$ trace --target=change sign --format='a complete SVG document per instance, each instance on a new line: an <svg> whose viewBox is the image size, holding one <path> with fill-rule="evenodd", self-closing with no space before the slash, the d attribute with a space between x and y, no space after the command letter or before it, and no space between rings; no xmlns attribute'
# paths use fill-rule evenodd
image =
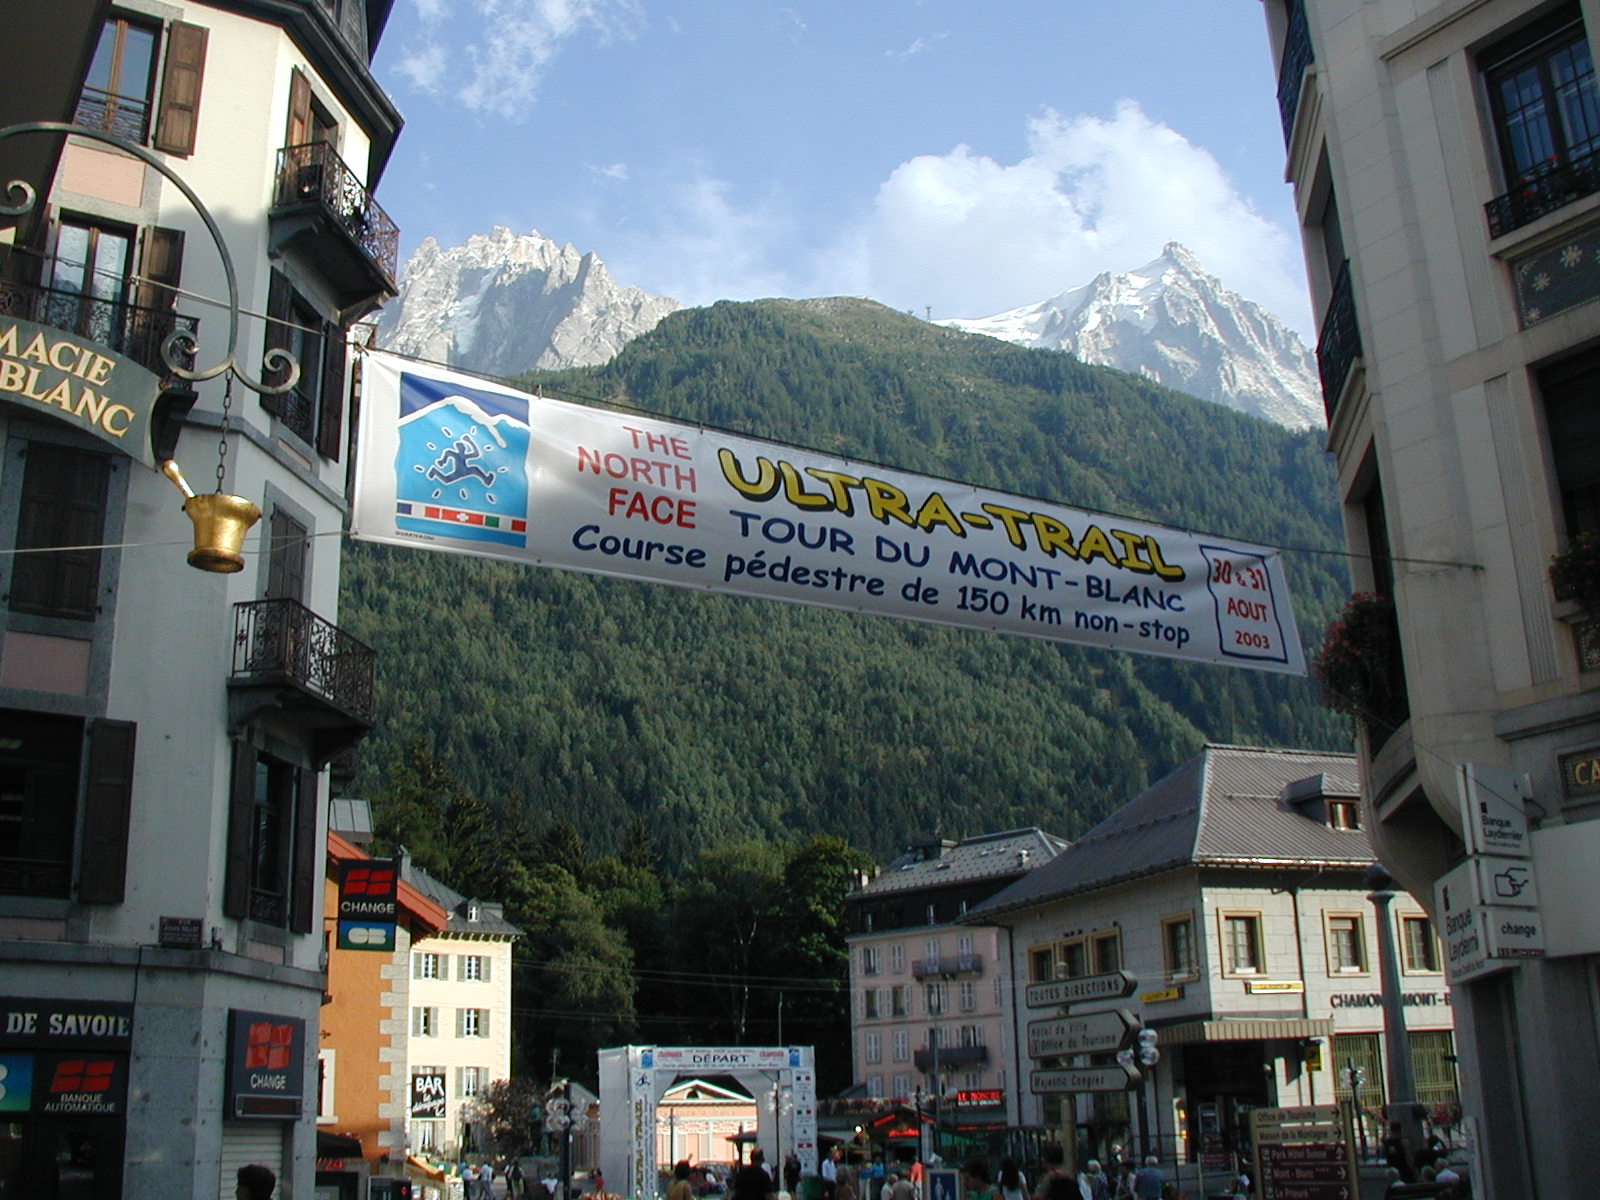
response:
<svg viewBox="0 0 1600 1200"><path fill-rule="evenodd" d="M849 461L767 441L543 398L389 355L370 353L364 359L363 409L351 534L362 539L1148 654L1303 675L1305 666L1280 555L1269 548L1066 507L994 490Z"/></svg>

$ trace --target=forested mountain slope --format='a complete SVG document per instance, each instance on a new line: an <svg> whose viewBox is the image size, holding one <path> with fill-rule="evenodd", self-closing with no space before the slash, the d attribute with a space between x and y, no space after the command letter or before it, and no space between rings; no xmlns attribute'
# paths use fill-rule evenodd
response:
<svg viewBox="0 0 1600 1200"><path fill-rule="evenodd" d="M375 794L404 748L420 739L465 786L490 804L569 821L596 848L611 849L638 818L669 862L718 843L835 834L883 859L930 826L955 836L1032 824L1072 837L1209 740L1344 749L1350 730L1319 704L1310 682L1239 669L1202 666L403 549L353 544L346 559L341 623L379 651L380 731L365 743L357 788ZM528 377L549 394L638 409L1011 492L1284 547L1303 637L1311 649L1346 590L1342 558L1323 551L1339 546L1331 469L1316 432L1293 432L1052 351L1032 350L927 324L864 300L769 301L678 311L602 367Z"/></svg>

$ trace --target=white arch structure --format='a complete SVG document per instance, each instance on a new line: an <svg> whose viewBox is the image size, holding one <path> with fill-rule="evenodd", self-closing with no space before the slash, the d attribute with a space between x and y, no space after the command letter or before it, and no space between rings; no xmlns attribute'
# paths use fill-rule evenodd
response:
<svg viewBox="0 0 1600 1200"><path fill-rule="evenodd" d="M803 1173L811 1176L819 1169L813 1046L694 1048L642 1046L625 1046L599 1050L600 1136L600 1167L607 1181L607 1190L629 1198L651 1198L657 1194L658 1182L656 1111L662 1095L679 1077L725 1075L735 1077L756 1099L758 1144L773 1158L792 1151L799 1157ZM780 1103L774 1105L772 1087L779 1088ZM772 1170L780 1171L782 1163L774 1160Z"/></svg>

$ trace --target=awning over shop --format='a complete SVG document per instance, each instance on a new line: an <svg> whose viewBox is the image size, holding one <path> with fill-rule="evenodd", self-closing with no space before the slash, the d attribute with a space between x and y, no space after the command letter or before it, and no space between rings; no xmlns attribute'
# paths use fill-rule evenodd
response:
<svg viewBox="0 0 1600 1200"><path fill-rule="evenodd" d="M1293 1040L1331 1037L1333 1033L1332 1019L1225 1019L1189 1022L1159 1028L1159 1044L1167 1046L1213 1042Z"/></svg>
<svg viewBox="0 0 1600 1200"><path fill-rule="evenodd" d="M316 1158L321 1159L359 1159L363 1157L362 1146L359 1138L334 1133L330 1131L319 1129L316 1133Z"/></svg>

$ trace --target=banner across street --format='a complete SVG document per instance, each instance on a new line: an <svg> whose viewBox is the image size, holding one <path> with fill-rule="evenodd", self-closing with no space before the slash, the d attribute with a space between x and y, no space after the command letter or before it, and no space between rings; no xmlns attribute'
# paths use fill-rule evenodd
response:
<svg viewBox="0 0 1600 1200"><path fill-rule="evenodd" d="M1066 507L974 486L863 464L773 442L540 397L443 369L372 351L363 358L363 404L351 534L361 539L1210 663L1304 675L1305 665L1280 554L1274 549Z"/></svg>

